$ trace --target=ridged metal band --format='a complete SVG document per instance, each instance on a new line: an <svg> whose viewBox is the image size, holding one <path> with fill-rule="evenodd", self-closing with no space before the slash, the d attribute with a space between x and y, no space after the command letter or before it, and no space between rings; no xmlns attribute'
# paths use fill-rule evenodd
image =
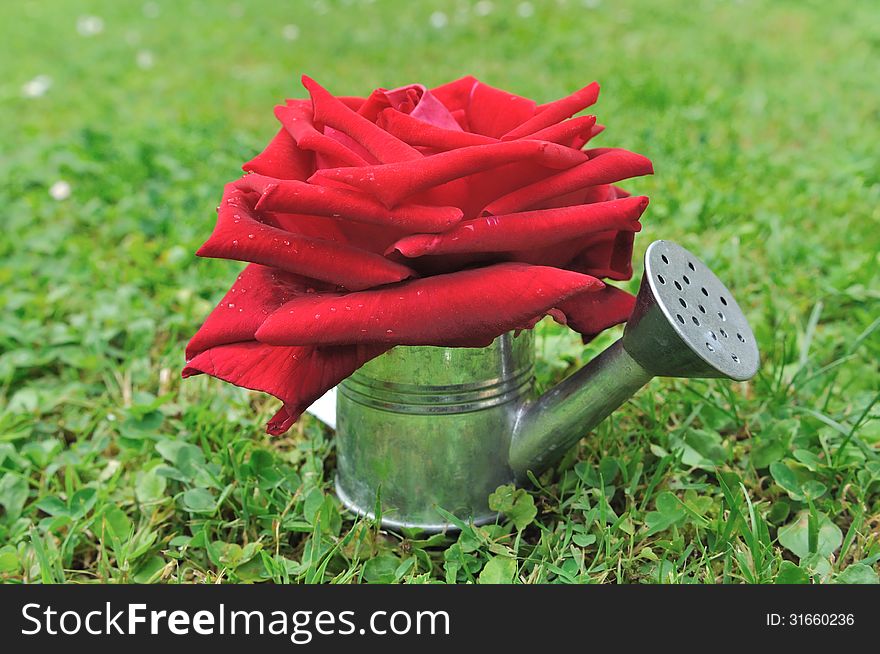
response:
<svg viewBox="0 0 880 654"><path fill-rule="evenodd" d="M533 364L514 372L510 377L484 380L475 383L431 386L394 383L373 379L362 374L355 374L339 385L339 392L352 401L368 407L400 413L423 415L431 415L469 412L500 405L519 399L529 390L534 378Z"/></svg>

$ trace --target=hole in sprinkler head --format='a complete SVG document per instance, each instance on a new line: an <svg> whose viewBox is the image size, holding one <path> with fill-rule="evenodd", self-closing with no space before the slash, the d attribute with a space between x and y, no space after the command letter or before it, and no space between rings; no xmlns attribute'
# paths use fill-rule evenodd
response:
<svg viewBox="0 0 880 654"><path fill-rule="evenodd" d="M705 287L701 287L701 292L702 292L704 296L708 297L710 295Z"/></svg>
<svg viewBox="0 0 880 654"><path fill-rule="evenodd" d="M720 329L719 331L723 337L727 338L728 336L727 332L723 329Z"/></svg>
<svg viewBox="0 0 880 654"><path fill-rule="evenodd" d="M684 289L683 288L680 283L676 280L673 282L675 287L680 291Z"/></svg>
<svg viewBox="0 0 880 654"><path fill-rule="evenodd" d="M739 363L739 359L737 355L735 354L731 354L731 357L733 361Z"/></svg>
<svg viewBox="0 0 880 654"><path fill-rule="evenodd" d="M706 309L702 306L704 305L698 305L699 310L703 313L705 314L706 313Z"/></svg>
<svg viewBox="0 0 880 654"><path fill-rule="evenodd" d="M726 306L728 304L726 299L722 296L720 296L720 300L723 305Z"/></svg>
<svg viewBox="0 0 880 654"><path fill-rule="evenodd" d="M665 280L663 276L659 274L657 276L658 281L662 284L665 284Z"/></svg>
<svg viewBox="0 0 880 654"><path fill-rule="evenodd" d="M670 262L665 254L660 256L662 257L661 258L664 263L664 264L668 264Z"/></svg>
<svg viewBox="0 0 880 654"><path fill-rule="evenodd" d="M718 316L722 321L726 321L726 317L725 316L722 312L718 312Z"/></svg>
<svg viewBox="0 0 880 654"><path fill-rule="evenodd" d="M739 333L737 333L737 337L740 342L744 343L746 342L744 337Z"/></svg>
<svg viewBox="0 0 880 654"><path fill-rule="evenodd" d="M699 320L696 316L692 316L692 321L693 321L695 325L699 326L700 325L700 321Z"/></svg>
<svg viewBox="0 0 880 654"><path fill-rule="evenodd" d="M687 275L683 275L682 279L686 284L690 285L690 281Z"/></svg>
<svg viewBox="0 0 880 654"><path fill-rule="evenodd" d="M679 302L680 304L683 308L687 308L687 304L685 300L683 298L679 298Z"/></svg>
<svg viewBox="0 0 880 654"><path fill-rule="evenodd" d="M705 343L707 344L705 344L708 350L714 352L715 350L713 346L708 342Z"/></svg>
<svg viewBox="0 0 880 654"><path fill-rule="evenodd" d="M711 331L709 332L712 339L716 341L718 340L716 334L713 332L715 331Z"/></svg>
<svg viewBox="0 0 880 654"><path fill-rule="evenodd" d="M683 318L680 314L676 314L676 317L678 321L682 324L685 324L685 322Z"/></svg>
<svg viewBox="0 0 880 654"><path fill-rule="evenodd" d="M693 263L689 261L688 263L688 267L693 271L695 271L695 267Z"/></svg>

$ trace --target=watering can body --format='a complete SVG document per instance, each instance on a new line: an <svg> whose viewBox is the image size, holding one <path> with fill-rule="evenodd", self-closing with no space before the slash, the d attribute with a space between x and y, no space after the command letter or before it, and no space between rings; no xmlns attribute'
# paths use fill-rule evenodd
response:
<svg viewBox="0 0 880 654"><path fill-rule="evenodd" d="M438 506L461 519L479 524L496 520L496 513L489 510L487 498L498 486L515 480L507 458L519 409L532 399L534 386L534 338L531 331L504 334L486 348L398 347L366 364L339 386L337 398L337 495L353 512L372 517L380 513L383 525L392 528L417 528L424 531L440 531L450 526L447 518L438 511Z"/></svg>

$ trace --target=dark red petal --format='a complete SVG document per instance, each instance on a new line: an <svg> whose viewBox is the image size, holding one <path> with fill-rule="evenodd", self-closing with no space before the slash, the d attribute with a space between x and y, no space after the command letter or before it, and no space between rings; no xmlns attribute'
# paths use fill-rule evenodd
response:
<svg viewBox="0 0 880 654"><path fill-rule="evenodd" d="M364 104L366 100L366 98L355 96L334 96L347 107L355 111L359 111Z"/></svg>
<svg viewBox="0 0 880 654"><path fill-rule="evenodd" d="M468 252L500 252L543 247L581 237L590 233L612 230L639 231L640 227L638 220L648 203L648 197L641 196L632 198L496 216L486 216L460 223L448 231L437 235L415 235L405 237L391 247L407 257Z"/></svg>
<svg viewBox="0 0 880 654"><path fill-rule="evenodd" d="M251 263L241 272L236 281L189 342L186 349L187 360L208 349L223 344L253 340L255 332L269 314L276 310L287 301L315 286L313 281L282 271Z"/></svg>
<svg viewBox="0 0 880 654"><path fill-rule="evenodd" d="M305 214L260 211L262 221L296 235L335 241L339 243L362 245L357 241L351 240L341 227L342 221L328 217Z"/></svg>
<svg viewBox="0 0 880 654"><path fill-rule="evenodd" d="M299 182L291 182L253 175L248 175L234 183L237 188L257 192L262 195L256 206L258 210L312 214L386 226L410 232L440 232L459 222L463 215L461 210L453 206L432 206L413 204L401 204L391 210L372 197L360 192Z"/></svg>
<svg viewBox="0 0 880 654"><path fill-rule="evenodd" d="M312 152L299 148L294 139L283 127L261 153L242 166L243 170L282 179L305 180L315 171L315 158Z"/></svg>
<svg viewBox="0 0 880 654"><path fill-rule="evenodd" d="M560 304L559 308L565 317L565 323L583 336L585 343L604 330L612 326L626 321L631 314L635 304L635 296L613 286L606 286L597 292L580 293Z"/></svg>
<svg viewBox="0 0 880 654"><path fill-rule="evenodd" d="M450 112L456 122L460 127L464 131L470 131L467 118L467 113L463 110L455 110Z"/></svg>
<svg viewBox="0 0 880 654"><path fill-rule="evenodd" d="M371 122L375 122L379 112L393 105L386 89L380 88L373 91L363 104L356 112Z"/></svg>
<svg viewBox="0 0 880 654"><path fill-rule="evenodd" d="M596 119L596 116L588 115L557 123L546 128L535 132L527 137L530 139L543 140L571 147L577 138L581 144L582 144L591 138Z"/></svg>
<svg viewBox="0 0 880 654"><path fill-rule="evenodd" d="M586 87L564 98L541 106L537 108L537 113L532 117L503 135L502 140L525 138L537 131L548 127L570 117L596 102L599 92L599 85L594 82Z"/></svg>
<svg viewBox="0 0 880 654"><path fill-rule="evenodd" d="M641 155L621 149L597 149L586 152L590 159L584 163L514 191L492 202L484 209L488 212L497 215L529 209L551 198L589 186L612 183L623 179L654 173L650 160ZM519 143L528 141L514 141L510 143Z"/></svg>
<svg viewBox="0 0 880 654"><path fill-rule="evenodd" d="M438 99L451 112L462 111L466 111L470 102L472 93L474 88L479 82L474 76L466 76L461 78L434 88L430 89L431 94Z"/></svg>
<svg viewBox="0 0 880 654"><path fill-rule="evenodd" d="M583 147L590 141L605 130L605 125L596 124L591 129L589 133L577 136L572 142L571 146L577 149L579 149Z"/></svg>
<svg viewBox="0 0 880 654"><path fill-rule="evenodd" d="M633 276L632 257L634 238L634 232L623 231L615 232L611 231L596 236L581 243L581 250L566 267L570 269L599 277L617 280L627 280Z"/></svg>
<svg viewBox="0 0 880 654"><path fill-rule="evenodd" d="M468 123L471 131L488 136L499 138L519 125L524 123L534 116L536 105L534 101L482 83L478 81L471 91L470 103L467 107Z"/></svg>
<svg viewBox="0 0 880 654"><path fill-rule="evenodd" d="M322 348L308 347L277 347L251 341L217 346L203 352L187 363L183 371L183 378L204 373L238 386L271 394L284 402L284 413L279 412L267 426L270 433L278 434L286 430L306 408L328 390L350 375L367 361L388 350L386 346L349 346Z"/></svg>
<svg viewBox="0 0 880 654"><path fill-rule="evenodd" d="M429 124L411 116L392 109L387 109L378 114L378 125L401 140L413 146L429 147L439 151L443 151L470 146L496 143L497 139L469 132L444 128Z"/></svg>
<svg viewBox="0 0 880 654"><path fill-rule="evenodd" d="M316 152L335 162L340 166L363 166L369 164L365 159L338 141L327 136L317 130L312 122L311 110L301 105L275 106L274 112L276 117L282 124L285 130L289 132L300 148Z"/></svg>
<svg viewBox="0 0 880 654"><path fill-rule="evenodd" d="M357 290L399 281L415 275L411 269L373 253L333 241L300 236L257 220L248 206L241 202L230 202L236 196L231 196L221 203L215 228L210 238L197 252L198 256L239 260L275 267L296 274Z"/></svg>
<svg viewBox="0 0 880 654"><path fill-rule="evenodd" d="M430 277L388 287L347 294L321 293L292 300L271 315L258 330L256 337L262 342L276 345L377 343L421 345L436 345L493 338L512 329L520 328L574 294L603 286L596 278L558 269L514 263L502 264Z"/></svg>
<svg viewBox="0 0 880 654"><path fill-rule="evenodd" d="M526 159L531 159L548 168L561 169L575 167L586 159L585 153L552 143L528 140L520 140L461 148L423 158L418 161L354 168L340 168L319 170L308 180L314 183L337 182L362 190L375 196L387 206L392 207L400 203L403 199L441 184L482 171Z"/></svg>
<svg viewBox="0 0 880 654"><path fill-rule="evenodd" d="M311 95L314 107L314 121L344 132L362 146L381 163L390 163L417 160L422 158L421 153L382 129L367 119L347 107L308 76L303 76L302 82Z"/></svg>

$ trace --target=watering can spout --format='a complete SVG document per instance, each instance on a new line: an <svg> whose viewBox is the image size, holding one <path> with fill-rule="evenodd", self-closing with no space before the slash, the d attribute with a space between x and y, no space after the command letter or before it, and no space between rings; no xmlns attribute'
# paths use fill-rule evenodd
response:
<svg viewBox="0 0 880 654"><path fill-rule="evenodd" d="M655 376L682 377L717 377L745 381L754 376L759 368L759 355L754 336L742 312L728 290L702 262L687 250L669 241L656 241L649 246L645 256L645 269L635 307L621 338L582 368L537 399L523 406L518 414L509 450L510 467L518 480L525 480L528 472L539 473L554 463L583 436L596 426Z"/></svg>

